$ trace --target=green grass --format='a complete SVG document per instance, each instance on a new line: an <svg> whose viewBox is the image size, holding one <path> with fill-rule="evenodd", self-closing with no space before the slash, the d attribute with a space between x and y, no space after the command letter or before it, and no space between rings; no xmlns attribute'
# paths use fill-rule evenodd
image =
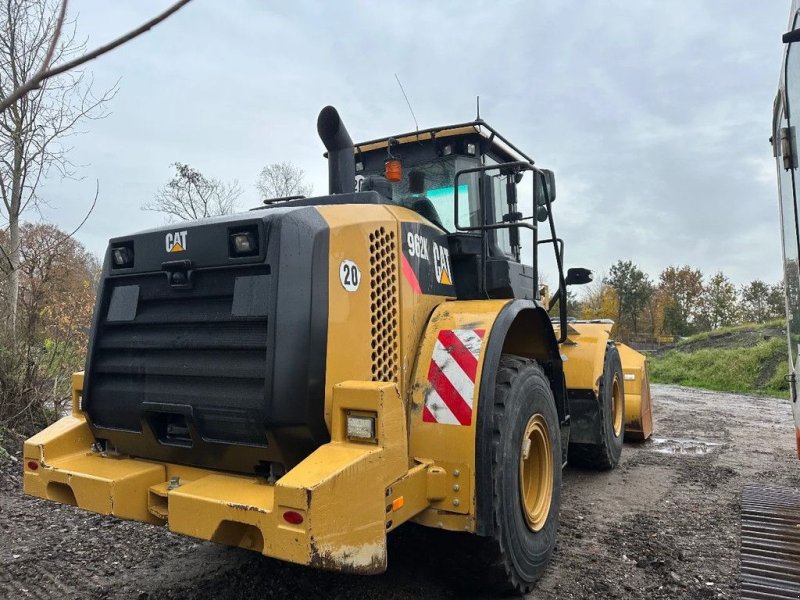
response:
<svg viewBox="0 0 800 600"><path fill-rule="evenodd" d="M675 344L676 348L696 342L726 335L737 332L752 331L771 328L785 328L785 322L781 319L776 319L762 323L749 323L732 326L723 327L710 331L699 333L685 339L679 341Z"/></svg>
<svg viewBox="0 0 800 600"><path fill-rule="evenodd" d="M676 349L661 356L652 356L649 361L651 381L658 383L669 383L714 390L767 395L788 398L788 384L782 379L788 372L787 344L783 337L766 340L753 346L702 349L692 352L680 352L680 343ZM703 334L706 338L693 337L685 342L708 338L719 333L719 330L708 334ZM763 385L759 385L759 375L769 377ZM762 368L774 371L762 375ZM737 330L747 330L745 326Z"/></svg>

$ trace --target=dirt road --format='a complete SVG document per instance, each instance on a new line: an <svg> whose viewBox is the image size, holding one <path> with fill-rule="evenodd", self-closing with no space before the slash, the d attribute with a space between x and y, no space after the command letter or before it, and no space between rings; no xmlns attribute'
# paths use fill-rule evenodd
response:
<svg viewBox="0 0 800 600"><path fill-rule="evenodd" d="M642 446L626 445L621 466L608 474L566 469L558 544L553 563L531 598L737 598L739 494L745 481L757 481L800 487L800 463L794 456L789 404L785 401L654 385L657 438ZM459 597L440 571L437 544L429 544L426 530L403 527L391 538L389 573L378 577L354 577L314 571L265 559L258 555L175 536L160 528L119 521L21 496L18 461L4 461L0 471L0 598L132 598L141 600L183 598L446 598Z"/></svg>

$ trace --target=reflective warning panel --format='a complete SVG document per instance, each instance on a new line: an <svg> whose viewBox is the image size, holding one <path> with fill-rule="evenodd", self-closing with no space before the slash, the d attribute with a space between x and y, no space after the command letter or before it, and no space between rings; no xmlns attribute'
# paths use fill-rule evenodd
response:
<svg viewBox="0 0 800 600"><path fill-rule="evenodd" d="M432 354L428 374L428 382L430 386L426 391L423 413L423 422L433 422L443 424L469 426L472 421L476 376L485 329L456 329L439 331Z"/></svg>
<svg viewBox="0 0 800 600"><path fill-rule="evenodd" d="M435 228L417 223L402 223L402 268L404 276L414 291L419 294L428 294L446 296L455 296L455 290L447 236Z"/></svg>

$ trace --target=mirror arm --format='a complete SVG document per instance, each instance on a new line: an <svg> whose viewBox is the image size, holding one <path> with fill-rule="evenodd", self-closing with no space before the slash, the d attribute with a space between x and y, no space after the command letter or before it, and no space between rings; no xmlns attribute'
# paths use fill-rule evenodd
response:
<svg viewBox="0 0 800 600"><path fill-rule="evenodd" d="M551 298L548 304L547 310L550 311L558 300L559 300L561 295L561 291L560 289L556 291L556 292Z"/></svg>

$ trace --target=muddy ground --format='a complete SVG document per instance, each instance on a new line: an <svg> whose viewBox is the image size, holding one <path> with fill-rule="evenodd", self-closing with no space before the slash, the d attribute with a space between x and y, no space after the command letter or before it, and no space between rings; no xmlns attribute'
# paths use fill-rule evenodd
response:
<svg viewBox="0 0 800 600"><path fill-rule="evenodd" d="M609 474L566 469L558 544L551 566L530 598L734 598L738 596L739 494L745 482L753 481L800 487L800 464L795 457L788 401L654 385L657 438L643 446L626 445L620 467ZM319 572L273 561L248 552L182 538L157 527L125 522L21 496L18 458L0 464L0 598L134 598L140 600L198 598L451 598L460 596L440 567L439 545L429 543L427 531L405 526L390 537L390 571L378 577L358 577Z"/></svg>

